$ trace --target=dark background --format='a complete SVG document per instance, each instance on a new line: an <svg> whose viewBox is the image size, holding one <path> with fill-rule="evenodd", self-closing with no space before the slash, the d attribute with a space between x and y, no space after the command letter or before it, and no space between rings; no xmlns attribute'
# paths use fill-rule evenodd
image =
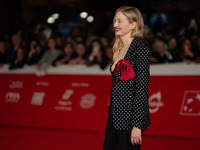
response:
<svg viewBox="0 0 200 150"><path fill-rule="evenodd" d="M54 24L50 24L55 28L62 29L68 28L69 29L76 26L88 28L96 32L100 32L109 25L112 21L113 16L116 9L121 6L126 5L131 5L136 7L142 12L146 24L150 24L152 17L157 18L162 14L164 14L166 19L165 21L169 24L182 24L182 26L187 26L191 18L194 18L197 22L198 25L200 22L199 18L200 12L199 5L200 7L200 1L194 0L130 0L109 0L105 1L85 0L0 0L0 32L2 37L6 33L12 34L13 32L17 32L20 28L24 28L33 26L38 23L42 23L47 24L47 19L51 14L55 13L59 13L60 17L56 21ZM94 16L94 22L90 23L83 19L81 19L79 15L81 11L86 11L90 15Z"/></svg>

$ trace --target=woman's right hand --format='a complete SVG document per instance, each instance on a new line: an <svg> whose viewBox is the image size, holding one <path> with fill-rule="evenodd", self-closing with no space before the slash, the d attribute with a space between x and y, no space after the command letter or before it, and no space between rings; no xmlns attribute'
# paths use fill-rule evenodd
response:
<svg viewBox="0 0 200 150"><path fill-rule="evenodd" d="M141 129L137 128L138 127L133 127L132 131L131 132L131 143L134 145L141 144L142 142Z"/></svg>

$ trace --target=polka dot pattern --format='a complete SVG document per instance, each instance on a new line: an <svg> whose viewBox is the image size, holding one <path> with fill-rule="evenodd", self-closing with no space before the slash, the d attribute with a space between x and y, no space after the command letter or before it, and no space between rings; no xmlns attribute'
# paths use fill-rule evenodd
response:
<svg viewBox="0 0 200 150"><path fill-rule="evenodd" d="M113 85L111 90L110 93L112 105L113 120L113 124L117 130L131 130L134 126L141 129L143 131L147 129L147 128L151 123L150 117L149 114L149 105L148 100L149 94L148 90L149 86L149 80L150 76L149 67L149 61L150 53L148 48L142 41L135 37L132 41L128 50L124 58L130 60L131 64L136 75L136 77L126 81L121 81L119 78L123 69L123 67L122 67L115 76L111 69L113 62L110 66L110 69Z"/></svg>

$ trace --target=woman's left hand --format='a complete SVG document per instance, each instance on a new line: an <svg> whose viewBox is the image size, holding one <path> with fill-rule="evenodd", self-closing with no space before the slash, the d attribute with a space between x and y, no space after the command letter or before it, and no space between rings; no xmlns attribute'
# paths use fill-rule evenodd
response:
<svg viewBox="0 0 200 150"><path fill-rule="evenodd" d="M132 131L131 132L131 143L134 145L141 144L142 142L141 131L142 130L136 127L133 127Z"/></svg>

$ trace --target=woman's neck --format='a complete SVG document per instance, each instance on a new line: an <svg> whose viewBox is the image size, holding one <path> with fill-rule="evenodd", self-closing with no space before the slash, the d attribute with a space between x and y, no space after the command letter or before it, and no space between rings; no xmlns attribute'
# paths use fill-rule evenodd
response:
<svg viewBox="0 0 200 150"><path fill-rule="evenodd" d="M124 46L125 47L129 47L133 39L134 38L131 38L130 34L126 34L128 35L122 36L120 37Z"/></svg>

